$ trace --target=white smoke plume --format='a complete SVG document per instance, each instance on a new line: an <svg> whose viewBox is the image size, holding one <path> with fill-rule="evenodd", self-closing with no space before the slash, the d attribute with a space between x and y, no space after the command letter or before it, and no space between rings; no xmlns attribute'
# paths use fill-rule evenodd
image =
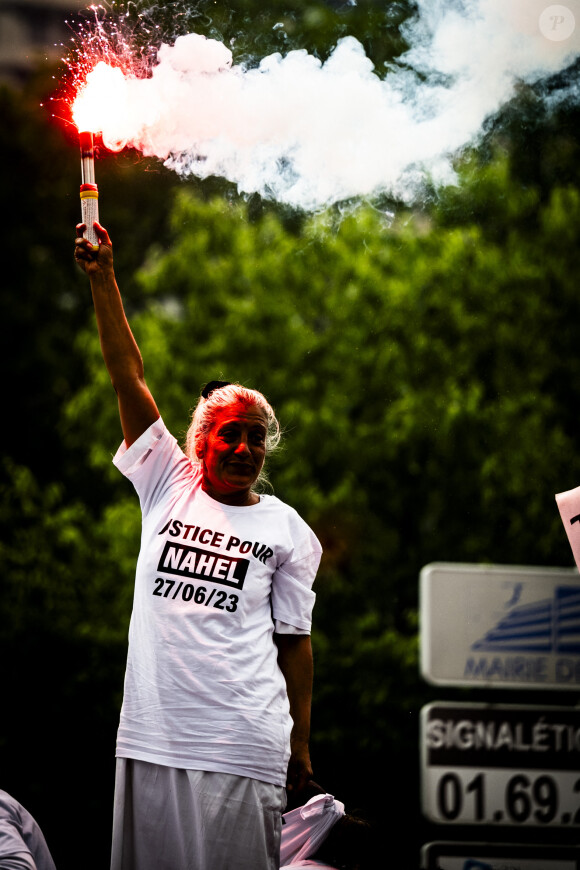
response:
<svg viewBox="0 0 580 870"><path fill-rule="evenodd" d="M92 129L102 129L104 143L114 149L127 145L154 156L181 175L221 176L235 183L241 193L256 193L310 211L344 199L385 194L410 202L414 198L427 174L437 183L453 181L452 159L461 149L477 140L485 120L511 98L519 82L532 82L565 68L580 54L580 0L568 0L566 7L536 0L418 0L419 16L406 26L404 34L411 49L379 77L360 43L350 36L341 40L325 63L303 51L269 55L254 69L233 65L231 51L222 43L194 34L179 37L173 45L161 45L151 78L139 79L111 70L112 82L102 119L91 118Z"/></svg>

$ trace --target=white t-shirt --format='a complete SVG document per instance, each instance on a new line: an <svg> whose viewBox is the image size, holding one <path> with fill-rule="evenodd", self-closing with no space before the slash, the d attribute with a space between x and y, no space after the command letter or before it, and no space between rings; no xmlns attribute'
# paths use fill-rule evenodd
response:
<svg viewBox="0 0 580 870"><path fill-rule="evenodd" d="M227 506L211 498L201 489L201 470L187 458L160 418L129 448L122 444L113 462L132 482L140 498L143 521L141 548L137 566L123 704L117 742L117 755L174 767L231 773L285 786L291 724L285 681L277 663L277 649L272 638L276 619L309 633L315 596L311 589L321 556L319 540L297 513L274 496L261 496L259 504L246 507Z"/></svg>

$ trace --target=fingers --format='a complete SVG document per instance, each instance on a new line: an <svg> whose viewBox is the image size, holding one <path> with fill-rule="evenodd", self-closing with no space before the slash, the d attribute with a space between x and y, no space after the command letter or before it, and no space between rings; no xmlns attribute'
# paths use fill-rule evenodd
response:
<svg viewBox="0 0 580 870"><path fill-rule="evenodd" d="M99 247L96 251L91 242L83 236L87 228L85 223L76 224L75 252L74 256L77 263L86 271L89 266L91 271L101 268L100 266L112 261L112 243L107 231L102 225L95 221L93 225L99 243Z"/></svg>
<svg viewBox="0 0 580 870"><path fill-rule="evenodd" d="M95 259L95 253L92 249L90 241L83 237L83 232L87 229L83 223L76 226L77 236L75 239L75 249L74 254L75 260L81 264Z"/></svg>
<svg viewBox="0 0 580 870"><path fill-rule="evenodd" d="M96 220L93 224L96 233L100 244L104 244L112 248L112 243L108 233L106 229L99 223Z"/></svg>
<svg viewBox="0 0 580 870"><path fill-rule="evenodd" d="M104 244L112 248L112 242L106 229L101 224L94 220L93 226L100 244ZM77 241L82 238L88 226L84 223L80 223L76 225Z"/></svg>
<svg viewBox="0 0 580 870"><path fill-rule="evenodd" d="M311 764L308 756L302 757L291 756L288 769L287 786L287 790L291 792L299 792L303 790L313 775Z"/></svg>

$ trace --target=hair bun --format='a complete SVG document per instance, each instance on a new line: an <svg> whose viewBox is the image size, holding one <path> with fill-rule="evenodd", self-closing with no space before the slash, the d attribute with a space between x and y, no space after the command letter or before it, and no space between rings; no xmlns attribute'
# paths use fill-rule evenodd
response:
<svg viewBox="0 0 580 870"><path fill-rule="evenodd" d="M216 390L224 387L230 385L231 382L222 381L218 380L212 380L206 384L201 393L202 397L207 400L210 396L212 392Z"/></svg>

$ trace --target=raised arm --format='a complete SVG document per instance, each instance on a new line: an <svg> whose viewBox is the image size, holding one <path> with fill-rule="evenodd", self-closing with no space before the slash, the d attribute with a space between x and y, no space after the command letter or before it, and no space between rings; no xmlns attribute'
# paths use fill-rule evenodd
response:
<svg viewBox="0 0 580 870"><path fill-rule="evenodd" d="M313 773L310 760L309 745L313 675L313 659L310 635L273 634L278 650L278 663L285 678L290 707L290 714L293 720L290 742L291 746L291 755L288 768L287 787L289 791L300 792L312 777Z"/></svg>
<svg viewBox="0 0 580 870"><path fill-rule="evenodd" d="M159 417L158 409L145 381L142 357L126 318L120 293L114 273L112 243L106 230L100 224L94 223L100 243L98 251L93 251L90 242L83 238L84 224L77 225L77 237L75 241L75 259L89 277L103 357L118 399L121 424L125 441L128 447Z"/></svg>

